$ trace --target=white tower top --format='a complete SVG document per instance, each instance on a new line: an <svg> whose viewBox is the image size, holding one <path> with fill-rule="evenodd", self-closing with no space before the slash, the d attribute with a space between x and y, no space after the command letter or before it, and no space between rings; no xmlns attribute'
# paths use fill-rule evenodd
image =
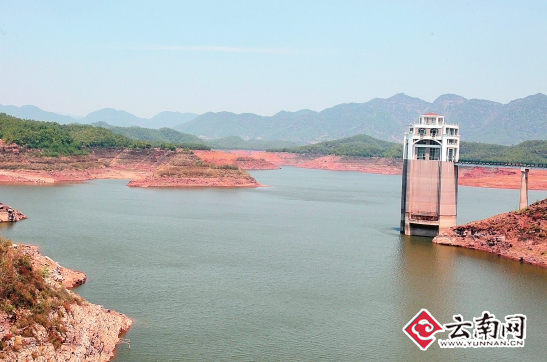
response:
<svg viewBox="0 0 547 362"><path fill-rule="evenodd" d="M419 122L414 124L409 125L409 131L404 133L404 144L403 159L409 159L456 162L459 160L459 147L460 143L459 126L445 123L444 116L433 113L427 113L419 117Z"/></svg>

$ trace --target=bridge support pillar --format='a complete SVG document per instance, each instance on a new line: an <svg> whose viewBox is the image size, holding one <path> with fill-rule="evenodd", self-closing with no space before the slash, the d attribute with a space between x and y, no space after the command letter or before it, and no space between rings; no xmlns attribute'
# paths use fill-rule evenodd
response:
<svg viewBox="0 0 547 362"><path fill-rule="evenodd" d="M527 168L521 168L521 179L520 198L519 209L523 209L527 207L528 207L528 177L529 169Z"/></svg>

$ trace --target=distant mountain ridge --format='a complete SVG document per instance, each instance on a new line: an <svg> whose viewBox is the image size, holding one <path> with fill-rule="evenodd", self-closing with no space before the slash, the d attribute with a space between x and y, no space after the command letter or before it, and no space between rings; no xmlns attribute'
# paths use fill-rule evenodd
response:
<svg viewBox="0 0 547 362"><path fill-rule="evenodd" d="M485 100L469 99L453 94L441 95L432 103L400 93L386 99L377 98L365 103L352 103L342 104L317 112L307 110L296 112L280 112L270 117L259 116L254 114L236 114L228 112L206 113L176 128L181 131L210 138L218 138L234 135L247 139L280 139L298 142L316 142L348 137L359 134L366 134L382 140L400 142L408 124L416 122L420 114L431 112L445 115L447 122L459 124L461 128L462 140L509 145L516 144L526 140L547 139L547 96L541 93L512 101L506 104Z"/></svg>
<svg viewBox="0 0 547 362"><path fill-rule="evenodd" d="M60 124L68 124L73 123L90 124L98 122L104 122L114 126L123 127L138 126L156 129L163 128L173 128L178 127L198 116L197 114L166 111L160 113L149 119L141 118L122 110L118 110L111 108L106 108L90 113L86 116L81 118L76 118L51 112L45 111L35 106L30 105L26 105L19 107L11 105L4 106L0 104L0 113L5 113L12 116L24 119L28 119L51 122L56 122Z"/></svg>
<svg viewBox="0 0 547 362"><path fill-rule="evenodd" d="M234 136L240 137L246 140L282 140L300 143L312 143L349 137L359 134L365 134L382 140L400 142L408 124L416 122L420 114L431 112L445 115L447 122L459 124L461 129L461 136L464 141L514 145L527 140L547 140L547 96L541 93L512 101L506 104L485 100L469 99L453 94L443 94L431 103L400 93L386 99L376 98L364 103L344 103L318 112L306 109L295 112L281 111L272 116L262 116L252 113L210 112L200 115L191 113L163 112L149 119L141 118L124 111L107 108L89 114L84 118L77 120L71 117L45 111L33 106L0 106L0 111L17 117L63 123L88 123L105 122L111 125L120 127L137 126L156 129L167 127L206 139L217 139Z"/></svg>

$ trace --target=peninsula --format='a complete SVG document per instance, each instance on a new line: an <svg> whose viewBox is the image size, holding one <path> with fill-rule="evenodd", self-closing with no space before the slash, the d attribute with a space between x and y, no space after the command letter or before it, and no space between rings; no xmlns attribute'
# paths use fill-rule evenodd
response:
<svg viewBox="0 0 547 362"><path fill-rule="evenodd" d="M89 125L60 125L56 123L20 119L0 113L0 182L17 183L49 184L59 182L83 181L93 179L115 178L132 180L128 186L139 187L193 187L197 186L230 187L255 187L260 186L256 180L238 166L238 159L230 163L207 163L195 154L194 148L210 149L206 146L189 143L167 143L138 140L134 140L106 129ZM276 168L263 161L259 166Z"/></svg>
<svg viewBox="0 0 547 362"><path fill-rule="evenodd" d="M9 183L51 184L55 183L83 181L94 179L124 179L131 180L127 186L134 187L259 187L259 183L245 171L236 166L238 162L217 164L205 162L191 150L173 150L156 148L134 149L96 148L89 149L89 153L85 155L77 155L50 157L41 155L35 151L20 150L14 149L0 153L0 182ZM264 167L277 167L263 161Z"/></svg>

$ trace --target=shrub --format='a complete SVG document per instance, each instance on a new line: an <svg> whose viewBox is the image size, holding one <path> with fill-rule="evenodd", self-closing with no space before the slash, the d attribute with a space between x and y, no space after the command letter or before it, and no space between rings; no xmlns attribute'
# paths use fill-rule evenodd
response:
<svg viewBox="0 0 547 362"><path fill-rule="evenodd" d="M68 291L63 287L48 284L44 278L44 271L33 268L30 257L14 247L11 241L4 237L0 237L0 310L8 314L15 323L15 328L25 335L32 336L35 332L34 326L38 324L43 326L47 332L47 339L57 348L61 345L66 329L61 319L66 310L64 306L81 301L78 297ZM5 343L0 343L0 349L5 348Z"/></svg>

